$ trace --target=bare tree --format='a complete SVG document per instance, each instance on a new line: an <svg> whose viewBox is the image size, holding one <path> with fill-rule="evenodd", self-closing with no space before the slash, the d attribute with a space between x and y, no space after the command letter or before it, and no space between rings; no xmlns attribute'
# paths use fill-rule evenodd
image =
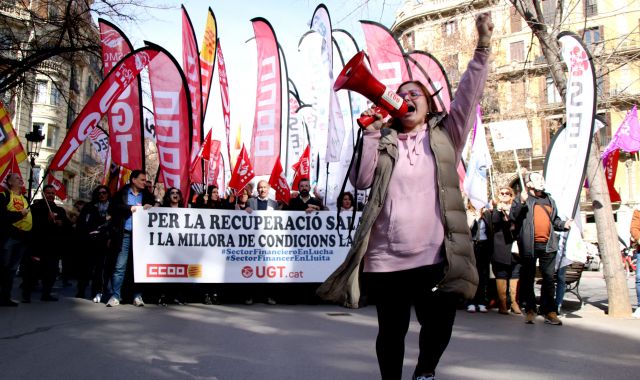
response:
<svg viewBox="0 0 640 380"><path fill-rule="evenodd" d="M36 73L48 75L41 67L49 59L61 60L72 63L80 59L86 59L87 55L93 55L100 61L100 44L97 27L93 17L104 17L123 22L135 22L141 14L140 8L151 8L141 0L76 0L68 1L58 0L48 1L26 0L0 0L0 93L6 93L33 78Z"/></svg>
<svg viewBox="0 0 640 380"><path fill-rule="evenodd" d="M590 186L589 196L592 202L598 235L598 241L603 263L604 276L606 281L609 303L609 315L615 317L625 317L630 315L631 309L626 279L623 272L612 208L603 169L599 158L600 154L599 144L595 135L591 147L587 165L587 174ZM564 17L563 12L566 5L564 0L557 0L554 20L545 20L541 2L528 0L509 0L524 19L534 35L538 39L543 54L549 66L549 70L556 87L564 100L566 96L566 88L567 82L561 57L560 47L557 42L557 36Z"/></svg>

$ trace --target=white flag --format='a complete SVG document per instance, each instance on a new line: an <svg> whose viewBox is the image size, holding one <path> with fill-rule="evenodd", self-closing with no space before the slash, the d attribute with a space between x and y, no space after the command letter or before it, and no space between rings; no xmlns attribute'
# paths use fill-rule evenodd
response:
<svg viewBox="0 0 640 380"><path fill-rule="evenodd" d="M487 205L488 201L487 186L487 170L492 166L492 162L487 143L484 125L482 124L480 107L478 104L477 109L474 137L471 151L471 155L467 169L463 185L465 192L475 208L479 210Z"/></svg>

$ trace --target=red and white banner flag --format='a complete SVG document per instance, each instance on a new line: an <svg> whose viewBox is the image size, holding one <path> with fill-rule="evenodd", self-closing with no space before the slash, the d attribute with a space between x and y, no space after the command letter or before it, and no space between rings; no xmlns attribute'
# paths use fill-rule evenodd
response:
<svg viewBox="0 0 640 380"><path fill-rule="evenodd" d="M218 160L214 171L215 177L215 180L211 183L217 185L220 193L225 193L227 189L226 186L226 172L224 169L224 159L222 155L218 155Z"/></svg>
<svg viewBox="0 0 640 380"><path fill-rule="evenodd" d="M136 77L110 108L107 114L109 129L109 140L113 161L132 170L143 169L143 160L144 149L141 129L142 121L142 113L140 83L140 78ZM121 59L133 50L132 45L119 28L107 21L99 19L100 34L104 75L106 76Z"/></svg>
<svg viewBox="0 0 640 380"><path fill-rule="evenodd" d="M270 174L272 167L280 152L281 120L281 106L282 91L279 53L275 34L269 22L262 18L253 18L252 22L256 41L258 69L257 82L256 104L251 147L251 155L256 175L265 175Z"/></svg>
<svg viewBox="0 0 640 380"><path fill-rule="evenodd" d="M301 179L310 179L310 147L307 145L298 162L292 166L295 173L294 175L294 179L292 184L292 188L296 190L298 189L298 186Z"/></svg>
<svg viewBox="0 0 640 380"><path fill-rule="evenodd" d="M149 66L149 77L154 111L156 136L160 169L163 175L165 188L174 187L180 189L184 195L189 194L190 143L192 127L190 100L186 79L177 62L167 51L156 45L152 45L160 52ZM189 196L185 196L185 206Z"/></svg>
<svg viewBox="0 0 640 380"><path fill-rule="evenodd" d="M341 154L345 136L344 120L336 92L333 89L334 82L333 67L333 43L331 22L328 11L324 4L319 4L314 12L311 24L311 29L317 32L322 37L323 41L321 45L321 58L326 72L325 74L329 85L328 124L327 146L325 156L325 162L340 162Z"/></svg>
<svg viewBox="0 0 640 380"><path fill-rule="evenodd" d="M617 172L617 169L619 160L620 150L616 150L609 153L607 156L603 157L603 166L608 187L611 202L620 202L621 198L614 185Z"/></svg>
<svg viewBox="0 0 640 380"><path fill-rule="evenodd" d="M202 141L202 131L203 127L202 122L202 93L201 74L199 52L195 35L191 21L183 4L182 7L182 62L190 95L192 127L190 162L190 182L196 184L203 184L202 163L197 154L199 152Z"/></svg>
<svg viewBox="0 0 640 380"><path fill-rule="evenodd" d="M221 100L223 117L225 129L226 141L229 162L231 162L230 135L230 108L228 80L226 72L226 67L224 58L221 47L220 41L218 39L217 50L217 55L218 71L220 87Z"/></svg>
<svg viewBox="0 0 640 380"><path fill-rule="evenodd" d="M64 140L49 166L49 170L63 170L73 154L80 146L106 113L118 101L118 97L134 82L141 71L156 57L159 52L157 48L148 46L136 50L121 60L102 82L72 124L67 133Z"/></svg>
<svg viewBox="0 0 640 380"><path fill-rule="evenodd" d="M0 187L8 190L6 179L11 173L16 173L22 178L19 166L15 156L13 154L9 159L9 161L5 164L4 169L0 174ZM25 193L27 189L23 186L22 192ZM24 179L23 182L24 184Z"/></svg>
<svg viewBox="0 0 640 380"><path fill-rule="evenodd" d="M276 201L281 201L288 205L290 200L291 191L286 179L285 174L280 161L280 156L276 161L270 177L269 182L270 186L275 190L276 196Z"/></svg>
<svg viewBox="0 0 640 380"><path fill-rule="evenodd" d="M251 161L243 144L243 146L237 159L236 164L229 182L228 187L233 189L238 192L244 188L255 176L255 172L252 166Z"/></svg>
<svg viewBox="0 0 640 380"><path fill-rule="evenodd" d="M200 58L202 103L203 108L202 113L204 120L208 106L208 102L211 85L213 77L214 67L216 56L217 46L217 23L213 12L209 6L207 17L202 45L202 49L200 52Z"/></svg>
<svg viewBox="0 0 640 380"><path fill-rule="evenodd" d="M66 188L63 183L56 178L50 173L49 173L47 177L47 183L48 185L52 185L55 191L55 195L61 200L64 201L67 197L67 193Z"/></svg>
<svg viewBox="0 0 640 380"><path fill-rule="evenodd" d="M360 21L364 32L367 47L367 51L372 73L379 81L393 90L396 91L400 84L411 79L402 48L398 42L384 25L370 21Z"/></svg>
<svg viewBox="0 0 640 380"><path fill-rule="evenodd" d="M449 112L452 95L449 81L444 69L438 60L430 54L422 51L414 51L409 54L407 60L412 78L421 81L427 88L431 95L436 94L434 100L439 112L445 111Z"/></svg>

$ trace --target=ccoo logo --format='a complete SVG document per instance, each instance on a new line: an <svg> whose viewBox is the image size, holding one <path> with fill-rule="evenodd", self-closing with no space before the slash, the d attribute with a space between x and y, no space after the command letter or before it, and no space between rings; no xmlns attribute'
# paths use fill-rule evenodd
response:
<svg viewBox="0 0 640 380"><path fill-rule="evenodd" d="M246 266L242 268L241 273L243 277L248 278L252 277L253 275L253 268L249 266Z"/></svg>

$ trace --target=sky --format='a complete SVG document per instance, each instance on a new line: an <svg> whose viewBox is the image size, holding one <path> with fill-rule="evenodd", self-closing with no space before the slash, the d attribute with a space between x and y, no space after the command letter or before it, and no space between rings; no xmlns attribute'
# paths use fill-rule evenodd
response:
<svg viewBox="0 0 640 380"><path fill-rule="evenodd" d="M255 17L263 17L269 21L284 52L289 70L289 76L295 83L304 80L299 69L304 63L300 58L297 50L298 42L302 35L309 30L309 23L314 11L321 2L306 0L222 0L214 1L193 0L184 2L192 22L199 45L202 41L208 6L212 9L215 15L227 70L230 94L232 139L239 125L242 129L243 142L249 142L252 127L256 88L256 43L246 42L254 36L251 19ZM168 0L154 1L147 4L163 4L163 9L145 9L139 16L141 21L137 23L121 23L111 20L123 30L136 48L143 46L145 39L167 48L181 63L181 28L180 1ZM370 20L379 22L389 27L393 24L396 11L404 1L400 0L330 0L324 2L330 12L332 27L349 31L356 39L360 49L365 47L359 20ZM217 69L214 75L205 125L205 131L214 126L214 138L222 139L223 132Z"/></svg>

